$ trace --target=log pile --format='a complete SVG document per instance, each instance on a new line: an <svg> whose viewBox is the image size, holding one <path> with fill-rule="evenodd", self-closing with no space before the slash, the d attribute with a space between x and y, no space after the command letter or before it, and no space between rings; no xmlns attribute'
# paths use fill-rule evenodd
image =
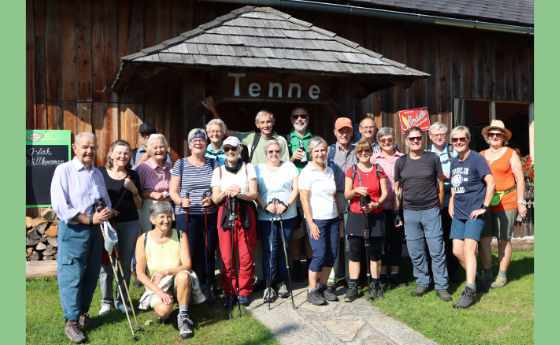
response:
<svg viewBox="0 0 560 345"><path fill-rule="evenodd" d="M57 239L58 223L56 215L52 209L47 209L41 213L41 216L36 218L26 217L25 221L26 225L26 257L27 261L46 260L55 260L58 246Z"/></svg>

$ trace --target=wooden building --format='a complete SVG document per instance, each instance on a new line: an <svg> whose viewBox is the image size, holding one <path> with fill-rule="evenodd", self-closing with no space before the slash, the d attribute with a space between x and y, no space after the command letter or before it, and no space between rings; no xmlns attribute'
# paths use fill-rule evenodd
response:
<svg viewBox="0 0 560 345"><path fill-rule="evenodd" d="M310 107L313 131L329 137L335 115L345 114L359 119L365 112L374 114L379 124L397 126L394 112L405 108L427 106L434 119L440 119L451 125L462 123L470 126L475 134L493 118L501 118L514 133L514 143L525 154L533 150L530 140L533 94L533 1L398 1L369 0L341 1L221 1L209 0L113 1L27 0L27 129L66 129L95 132L99 141L99 163L103 162L110 143L119 137L136 145L138 125L147 120L169 137L175 155L182 155L182 139L188 129L203 124L209 116L200 103L204 97L214 95L229 127L248 130L259 107L269 108L276 114L279 132L287 132L289 111L297 104ZM267 20L305 28L294 38L294 27L272 28ZM254 15L255 9L242 6L258 3L273 7L269 10L258 9L264 18ZM325 45L307 46L298 44L320 40ZM213 42L200 40L203 34L212 35ZM280 65L275 65L278 54L284 54ZM252 36L252 45L239 39ZM214 54L209 45L221 46ZM482 147L481 139L475 137L475 145ZM343 70L353 64L356 71ZM226 22L238 19L238 26Z"/></svg>

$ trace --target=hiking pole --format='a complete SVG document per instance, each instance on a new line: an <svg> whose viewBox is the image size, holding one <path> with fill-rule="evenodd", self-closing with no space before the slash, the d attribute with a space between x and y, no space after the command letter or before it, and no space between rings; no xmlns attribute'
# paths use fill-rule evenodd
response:
<svg viewBox="0 0 560 345"><path fill-rule="evenodd" d="M293 292L291 275L288 255L287 250L287 243L284 232L282 214L278 215L278 220L280 224L280 231L283 250L286 268L288 281L288 290L290 294L292 304L292 308L295 310L296 308L294 300ZM278 199L276 199L276 202L278 202Z"/></svg>
<svg viewBox="0 0 560 345"><path fill-rule="evenodd" d="M117 286L120 297L124 307L127 320L130 330L134 340L137 340L137 336L135 333L129 313L129 308L123 295L121 285L118 281L119 278L115 262L113 261L112 254L115 246L118 242L118 238L116 232L112 227L108 221L104 221L101 225L101 232L104 239L104 243L105 249L108 253L110 263L114 276L117 281Z"/></svg>
<svg viewBox="0 0 560 345"><path fill-rule="evenodd" d="M273 213L270 222L270 235L268 243L269 252L268 263L268 271L266 277L266 288L263 295L263 299L265 303L268 303L268 310L271 310L271 304L273 297L274 299L274 294L271 288L272 274L273 267L272 266L272 257L275 253L273 251L272 241L273 231L273 227L275 218ZM267 206L274 202L273 200L267 204ZM266 212L266 206L265 209Z"/></svg>
<svg viewBox="0 0 560 345"><path fill-rule="evenodd" d="M229 212L228 220L230 225L231 231L231 260L233 267L235 275L235 290L239 312L239 316L241 316L241 306L239 302L239 275L238 268L236 264L236 257L237 257L235 249L235 237L237 218L236 211L237 203L235 197L230 197L228 200L230 208ZM230 318L234 317L233 316L233 303L230 308Z"/></svg>
<svg viewBox="0 0 560 345"><path fill-rule="evenodd" d="M364 209L362 207L362 213L365 219L365 226L363 230L364 245L366 261L366 273L368 285L368 289L370 288L372 276L371 278L371 265L369 256L370 238L370 228L369 217L366 213Z"/></svg>
<svg viewBox="0 0 560 345"><path fill-rule="evenodd" d="M208 224L208 207L203 205L203 220L204 232L205 254L204 256L205 258L206 285L208 290L208 297L210 304L213 299L214 298L210 298L210 293L211 295L213 289L210 274L209 262L208 239L208 231L209 233ZM208 198L211 194L211 190L206 190L203 194L203 199Z"/></svg>
<svg viewBox="0 0 560 345"><path fill-rule="evenodd" d="M127 300L128 300L133 317L135 325L135 330L139 331L144 329L139 325L136 315L133 303L131 299L129 291L124 274L124 269L123 271L122 265L120 261L120 257L117 248L114 248L114 251L116 259L117 267L120 273L121 277L121 281L127 296Z"/></svg>

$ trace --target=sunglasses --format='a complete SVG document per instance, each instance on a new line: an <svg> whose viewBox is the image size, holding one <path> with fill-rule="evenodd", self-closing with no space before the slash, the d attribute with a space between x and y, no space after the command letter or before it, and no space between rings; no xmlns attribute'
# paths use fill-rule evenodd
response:
<svg viewBox="0 0 560 345"><path fill-rule="evenodd" d="M414 137L408 137L407 139L412 142L415 141L422 141L422 136L416 136Z"/></svg>
<svg viewBox="0 0 560 345"><path fill-rule="evenodd" d="M467 138L465 137L455 137L451 139L452 143L462 142L463 143L467 142Z"/></svg>
<svg viewBox="0 0 560 345"><path fill-rule="evenodd" d="M280 152L280 150L268 150L267 153L270 154L276 153L279 154Z"/></svg>
<svg viewBox="0 0 560 345"><path fill-rule="evenodd" d="M378 140L380 141L378 142L383 143L393 143L393 138L383 138Z"/></svg>
<svg viewBox="0 0 560 345"><path fill-rule="evenodd" d="M306 119L308 118L308 114L294 114L293 116L292 114L292 119L294 119L294 120L298 118Z"/></svg>
<svg viewBox="0 0 560 345"><path fill-rule="evenodd" d="M499 132L489 132L488 135L489 139L490 138L494 137L501 138L504 136L503 133Z"/></svg>
<svg viewBox="0 0 560 345"><path fill-rule="evenodd" d="M362 151L358 151L357 154L360 155L371 155L372 153L372 151L370 150L360 150Z"/></svg>
<svg viewBox="0 0 560 345"><path fill-rule="evenodd" d="M225 146L223 147L224 153L226 153L230 151L236 151L237 149L237 147L231 146Z"/></svg>

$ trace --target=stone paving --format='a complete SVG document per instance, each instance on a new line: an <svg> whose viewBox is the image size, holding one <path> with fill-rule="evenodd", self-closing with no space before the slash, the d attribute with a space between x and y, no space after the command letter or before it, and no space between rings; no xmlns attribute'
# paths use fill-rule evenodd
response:
<svg viewBox="0 0 560 345"><path fill-rule="evenodd" d="M270 305L270 311L268 304L263 304L262 298L254 300L248 308L252 315L271 330L276 339L283 345L409 345L432 345L436 343L402 323L384 314L363 297L350 303L342 302L342 295L339 302L332 302L325 306L315 306L306 302L306 289L302 287L294 291L294 297L296 309L292 309L291 299L278 299Z"/></svg>

